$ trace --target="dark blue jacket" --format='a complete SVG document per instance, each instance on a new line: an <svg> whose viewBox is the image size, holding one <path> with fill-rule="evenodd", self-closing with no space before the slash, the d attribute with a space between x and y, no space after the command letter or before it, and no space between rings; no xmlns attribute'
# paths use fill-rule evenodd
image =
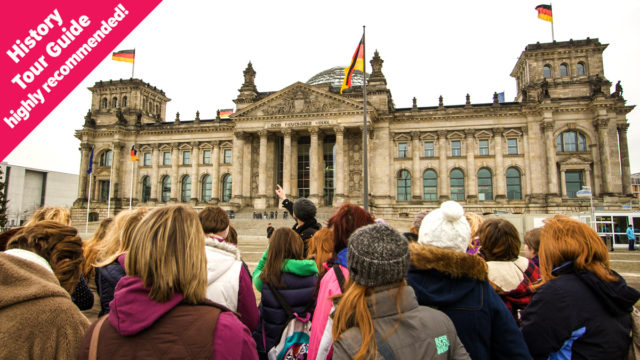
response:
<svg viewBox="0 0 640 360"><path fill-rule="evenodd" d="M262 298L259 306L260 316L260 321L257 329L253 334L258 350L265 353L279 342L281 334L290 318L275 298L275 296L268 285L264 284L262 288ZM317 280L317 275L302 277L289 273L283 272L281 278L284 287L276 287L277 290L297 314L304 318L304 310L314 301L313 296ZM313 304L307 309L313 314Z"/></svg>
<svg viewBox="0 0 640 360"><path fill-rule="evenodd" d="M574 270L573 264L569 262L554 270L553 275L557 277L549 281L537 290L528 306L522 314L522 331L531 353L535 359L555 359L559 358L584 359L625 359L630 342L629 334L631 326L630 313L633 305L640 297L640 293L627 285L622 277L616 282L605 282L590 272Z"/></svg>
<svg viewBox="0 0 640 360"><path fill-rule="evenodd" d="M531 359L524 339L512 316L501 299L488 282L486 264L479 256L424 245L417 243L410 243L411 255L411 264L408 274L408 284L413 287L419 304L435 308L447 314L455 326L458 335L470 356L473 360L504 359Z"/></svg>
<svg viewBox="0 0 640 360"><path fill-rule="evenodd" d="M71 296L72 301L77 305L80 310L87 310L92 308L94 303L94 296L86 281L85 277L82 274Z"/></svg>
<svg viewBox="0 0 640 360"><path fill-rule="evenodd" d="M99 314L99 317L109 313L110 312L109 303L113 300L115 288L119 280L126 275L125 271L122 265L117 260L104 267L96 267L96 285L100 300L101 310Z"/></svg>

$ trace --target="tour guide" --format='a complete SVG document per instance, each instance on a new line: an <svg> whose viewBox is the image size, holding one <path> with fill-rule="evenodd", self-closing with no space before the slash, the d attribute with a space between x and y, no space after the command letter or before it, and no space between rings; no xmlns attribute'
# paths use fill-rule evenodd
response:
<svg viewBox="0 0 640 360"><path fill-rule="evenodd" d="M282 200L282 206L291 214L297 222L292 228L295 232L299 234L304 243L304 254L306 259L307 253L307 240L310 239L321 226L315 218L317 210L315 204L306 198L300 198L293 202L286 198L285 193L281 186L278 184L275 191L276 195Z"/></svg>

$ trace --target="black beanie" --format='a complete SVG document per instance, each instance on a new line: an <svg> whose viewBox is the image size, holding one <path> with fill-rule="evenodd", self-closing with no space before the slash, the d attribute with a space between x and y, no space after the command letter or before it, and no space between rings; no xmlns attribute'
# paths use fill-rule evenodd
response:
<svg viewBox="0 0 640 360"><path fill-rule="evenodd" d="M299 198L294 202L293 207L293 212L296 218L297 218L304 222L308 221L315 218L317 209L313 202L306 198Z"/></svg>

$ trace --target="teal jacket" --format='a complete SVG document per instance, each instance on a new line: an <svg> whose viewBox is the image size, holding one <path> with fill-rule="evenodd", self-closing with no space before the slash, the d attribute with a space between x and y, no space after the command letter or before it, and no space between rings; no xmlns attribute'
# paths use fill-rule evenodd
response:
<svg viewBox="0 0 640 360"><path fill-rule="evenodd" d="M633 229L634 228L628 227L626 232L628 241L629 240L635 240L635 235Z"/></svg>

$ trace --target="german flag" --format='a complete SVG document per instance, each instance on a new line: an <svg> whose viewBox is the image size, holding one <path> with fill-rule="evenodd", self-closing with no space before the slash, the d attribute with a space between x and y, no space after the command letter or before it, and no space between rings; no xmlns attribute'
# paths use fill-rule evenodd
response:
<svg viewBox="0 0 640 360"><path fill-rule="evenodd" d="M135 49L132 50L123 50L116 52L115 51L112 55L112 60L125 62L134 63L135 53Z"/></svg>
<svg viewBox="0 0 640 360"><path fill-rule="evenodd" d="M538 12L538 18L539 18L546 21L553 22L552 11L552 7L549 3L549 5L548 5L543 4L539 5L535 8Z"/></svg>
<svg viewBox="0 0 640 360"><path fill-rule="evenodd" d="M229 118L233 113L233 109L220 109L219 112L220 118Z"/></svg>
<svg viewBox="0 0 640 360"><path fill-rule="evenodd" d="M345 75L341 88L340 93L342 94L343 90L351 87L352 79L353 74L355 70L359 70L364 73L364 34L354 54L350 65L344 69Z"/></svg>
<svg viewBox="0 0 640 360"><path fill-rule="evenodd" d="M135 145L132 145L130 152L131 161L134 162L134 161L138 161L139 159L137 155L137 150L135 149Z"/></svg>

